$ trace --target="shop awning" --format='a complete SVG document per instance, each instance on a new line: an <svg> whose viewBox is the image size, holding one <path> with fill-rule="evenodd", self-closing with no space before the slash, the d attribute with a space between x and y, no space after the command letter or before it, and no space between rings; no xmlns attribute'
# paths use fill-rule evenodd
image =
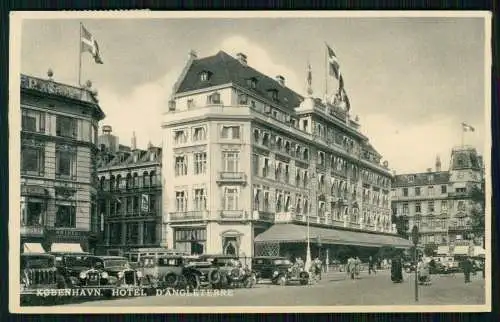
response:
<svg viewBox="0 0 500 322"><path fill-rule="evenodd" d="M68 252L79 253L83 253L83 251L80 244L78 243L53 243L51 247L51 252Z"/></svg>
<svg viewBox="0 0 500 322"><path fill-rule="evenodd" d="M445 255L449 254L450 247L448 246L438 246L437 253L439 255Z"/></svg>
<svg viewBox="0 0 500 322"><path fill-rule="evenodd" d="M396 236L384 235L380 234L351 231L341 230L332 228L310 227L310 239L312 243L320 242L323 244L334 244L373 247L392 246L398 248L410 248L412 245L410 241ZM281 243L306 242L307 238L307 226L292 224L274 224L271 228L255 237L255 243L276 242Z"/></svg>
<svg viewBox="0 0 500 322"><path fill-rule="evenodd" d="M45 253L45 251L40 243L24 243L23 246L23 253Z"/></svg>
<svg viewBox="0 0 500 322"><path fill-rule="evenodd" d="M473 252L472 256L477 257L484 257L485 255L485 249L480 246L475 246L473 250Z"/></svg>

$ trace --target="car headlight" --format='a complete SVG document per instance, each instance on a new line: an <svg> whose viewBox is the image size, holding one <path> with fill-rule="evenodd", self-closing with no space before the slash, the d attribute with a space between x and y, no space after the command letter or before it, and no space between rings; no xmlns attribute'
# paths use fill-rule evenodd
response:
<svg viewBox="0 0 500 322"><path fill-rule="evenodd" d="M86 272L82 272L79 274L79 278L82 279L86 279L87 277L87 276Z"/></svg>
<svg viewBox="0 0 500 322"><path fill-rule="evenodd" d="M117 278L121 278L125 275L124 274L123 272L118 272L117 276L119 277Z"/></svg>
<svg viewBox="0 0 500 322"><path fill-rule="evenodd" d="M288 272L291 272L292 270L292 268L288 268Z"/></svg>
<svg viewBox="0 0 500 322"><path fill-rule="evenodd" d="M278 275L278 271L274 271L273 273L273 277L274 276Z"/></svg>
<svg viewBox="0 0 500 322"><path fill-rule="evenodd" d="M106 279L109 277L109 276L107 272L102 272L101 274L101 278Z"/></svg>
<svg viewBox="0 0 500 322"><path fill-rule="evenodd" d="M140 278L142 277L142 273L139 271L137 271L137 277Z"/></svg>

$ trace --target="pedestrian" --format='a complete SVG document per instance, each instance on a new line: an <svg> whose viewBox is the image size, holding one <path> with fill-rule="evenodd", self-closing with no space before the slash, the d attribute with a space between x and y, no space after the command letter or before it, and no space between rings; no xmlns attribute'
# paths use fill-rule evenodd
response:
<svg viewBox="0 0 500 322"><path fill-rule="evenodd" d="M347 260L346 269L347 276L350 276L352 280L353 279L354 279L355 272L354 270L355 266L354 261L355 263L355 259L353 257L349 257Z"/></svg>
<svg viewBox="0 0 500 322"><path fill-rule="evenodd" d="M318 258L320 257L316 257L314 261L314 272L316 276L320 281L322 277L322 270L321 272L322 265L322 261Z"/></svg>
<svg viewBox="0 0 500 322"><path fill-rule="evenodd" d="M417 266L417 273L419 284L424 285L430 285L430 278L429 265L421 258L418 263Z"/></svg>
<svg viewBox="0 0 500 322"><path fill-rule="evenodd" d="M399 256L395 256L391 262L391 280L395 283L399 283L403 282L403 274L402 270L403 270L401 259Z"/></svg>
<svg viewBox="0 0 500 322"><path fill-rule="evenodd" d="M369 266L369 275L371 275L372 270L375 275L376 273L376 268L375 270L376 261L371 257L373 256L369 256L368 264Z"/></svg>
<svg viewBox="0 0 500 322"><path fill-rule="evenodd" d="M360 274L361 266L361 261L357 255L354 261L354 271L356 278L358 278Z"/></svg>
<svg viewBox="0 0 500 322"><path fill-rule="evenodd" d="M462 263L462 267L464 274L465 283L470 283L470 277L472 269L472 264L469 257L467 257Z"/></svg>

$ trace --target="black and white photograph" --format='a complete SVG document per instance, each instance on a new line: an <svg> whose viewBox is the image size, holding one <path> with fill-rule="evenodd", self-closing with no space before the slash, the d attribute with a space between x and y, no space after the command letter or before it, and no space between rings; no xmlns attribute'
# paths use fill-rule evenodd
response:
<svg viewBox="0 0 500 322"><path fill-rule="evenodd" d="M13 12L10 18L9 181L9 283L11 312L28 313L300 312L483 312L491 310L491 15L487 12L350 11L124 12Z"/></svg>

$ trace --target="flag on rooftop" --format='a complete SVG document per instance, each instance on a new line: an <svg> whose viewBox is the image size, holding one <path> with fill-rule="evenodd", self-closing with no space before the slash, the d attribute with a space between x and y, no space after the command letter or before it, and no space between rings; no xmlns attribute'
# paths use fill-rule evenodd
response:
<svg viewBox="0 0 500 322"><path fill-rule="evenodd" d="M97 64L103 64L103 62L100 56L99 47L97 42L91 33L81 24L81 52L90 52L94 59Z"/></svg>
<svg viewBox="0 0 500 322"><path fill-rule="evenodd" d="M340 79L340 66L337 58L334 51L333 50L328 44L326 44L327 50L328 60L328 64L329 74L336 77L336 79Z"/></svg>
<svg viewBox="0 0 500 322"><path fill-rule="evenodd" d="M464 132L474 132L475 130L476 129L472 126L464 122L462 122L462 128Z"/></svg>

